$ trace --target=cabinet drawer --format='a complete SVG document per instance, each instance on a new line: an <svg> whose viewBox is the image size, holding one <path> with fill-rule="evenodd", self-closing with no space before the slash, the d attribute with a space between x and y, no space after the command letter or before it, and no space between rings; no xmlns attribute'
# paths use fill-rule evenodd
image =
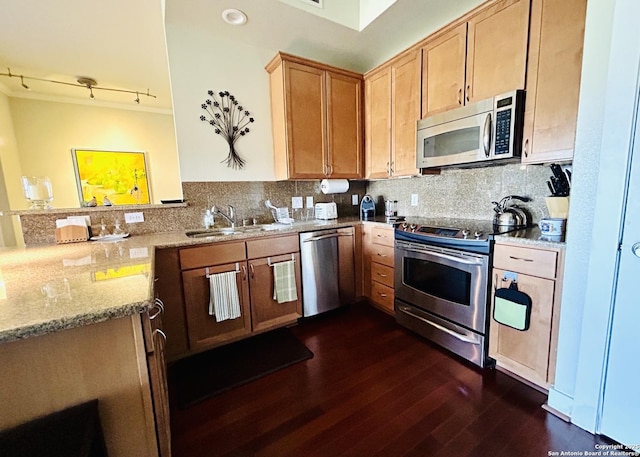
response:
<svg viewBox="0 0 640 457"><path fill-rule="evenodd" d="M393 228L381 227L376 226L372 230L372 242L375 244L392 247L394 246L394 232Z"/></svg>
<svg viewBox="0 0 640 457"><path fill-rule="evenodd" d="M496 244L494 251L494 258L493 267L499 268L515 272L527 274L543 278L553 279L556 277L557 257L557 252L513 246L509 246Z"/></svg>
<svg viewBox="0 0 640 457"><path fill-rule="evenodd" d="M249 240L246 242L247 246L247 259L253 259L291 253L299 251L299 239L297 234L290 235Z"/></svg>
<svg viewBox="0 0 640 457"><path fill-rule="evenodd" d="M203 246L181 249L179 253L181 269L184 270L224 264L229 263L243 261L246 259L245 243L241 242L219 243Z"/></svg>
<svg viewBox="0 0 640 457"><path fill-rule="evenodd" d="M377 304L392 312L394 311L394 289L391 288L375 281L372 281L371 286L371 300Z"/></svg>
<svg viewBox="0 0 640 457"><path fill-rule="evenodd" d="M372 263L380 263L387 266L392 267L394 266L394 248L392 247L373 244L371 254L371 259Z"/></svg>
<svg viewBox="0 0 640 457"><path fill-rule="evenodd" d="M372 281L376 281L385 285L389 287L394 287L394 270L392 267L381 264L380 263L372 262L371 269L371 277Z"/></svg>

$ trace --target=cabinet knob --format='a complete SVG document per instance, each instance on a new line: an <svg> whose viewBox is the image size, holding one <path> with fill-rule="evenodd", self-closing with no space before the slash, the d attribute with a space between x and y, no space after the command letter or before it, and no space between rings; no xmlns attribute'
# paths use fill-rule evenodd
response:
<svg viewBox="0 0 640 457"><path fill-rule="evenodd" d="M640 242L633 244L632 249L633 254L637 257L640 257Z"/></svg>
<svg viewBox="0 0 640 457"><path fill-rule="evenodd" d="M469 102L470 100L470 95L471 87L472 86L468 85L466 87L466 101Z"/></svg>
<svg viewBox="0 0 640 457"><path fill-rule="evenodd" d="M462 96L462 88L459 88L458 93L458 101L459 105L462 105L463 101Z"/></svg>
<svg viewBox="0 0 640 457"><path fill-rule="evenodd" d="M529 139L527 138L524 143L524 153L525 157L528 157L528 151Z"/></svg>

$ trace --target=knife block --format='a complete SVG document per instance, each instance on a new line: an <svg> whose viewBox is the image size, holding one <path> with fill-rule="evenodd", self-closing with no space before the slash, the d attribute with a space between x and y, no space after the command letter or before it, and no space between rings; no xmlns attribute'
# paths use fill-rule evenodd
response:
<svg viewBox="0 0 640 457"><path fill-rule="evenodd" d="M545 197L546 205L549 212L549 216L554 218L568 219L569 203L569 197L567 196L565 197Z"/></svg>
<svg viewBox="0 0 640 457"><path fill-rule="evenodd" d="M60 244L87 241L88 237L87 228L84 226L69 225L69 226L60 227L55 229L55 233L56 243Z"/></svg>

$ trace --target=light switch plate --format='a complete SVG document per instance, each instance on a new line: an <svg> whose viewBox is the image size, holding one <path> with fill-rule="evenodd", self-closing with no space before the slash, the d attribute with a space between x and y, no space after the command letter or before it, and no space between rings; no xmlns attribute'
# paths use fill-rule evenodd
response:
<svg viewBox="0 0 640 457"><path fill-rule="evenodd" d="M359 198L357 194L353 194L352 197L352 205L358 205L359 201Z"/></svg>
<svg viewBox="0 0 640 457"><path fill-rule="evenodd" d="M418 206L418 194L411 194L411 206Z"/></svg>
<svg viewBox="0 0 640 457"><path fill-rule="evenodd" d="M144 222L144 219L143 212L133 212L129 213L124 213L125 223L129 224L134 223L139 223Z"/></svg>
<svg viewBox="0 0 640 457"><path fill-rule="evenodd" d="M292 208L294 209L298 209L303 208L303 198L301 197L292 197Z"/></svg>
<svg viewBox="0 0 640 457"><path fill-rule="evenodd" d="M307 196L306 199L306 208L313 208L314 206L313 196Z"/></svg>

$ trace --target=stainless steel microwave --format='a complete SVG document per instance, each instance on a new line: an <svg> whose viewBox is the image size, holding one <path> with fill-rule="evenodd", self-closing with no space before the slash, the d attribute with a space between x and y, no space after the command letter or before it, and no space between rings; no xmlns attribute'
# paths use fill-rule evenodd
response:
<svg viewBox="0 0 640 457"><path fill-rule="evenodd" d="M472 164L481 165L496 160L516 158L521 155L524 114L524 90L514 90L514 91L422 119L417 122L417 149L416 160L417 168L428 168Z"/></svg>

